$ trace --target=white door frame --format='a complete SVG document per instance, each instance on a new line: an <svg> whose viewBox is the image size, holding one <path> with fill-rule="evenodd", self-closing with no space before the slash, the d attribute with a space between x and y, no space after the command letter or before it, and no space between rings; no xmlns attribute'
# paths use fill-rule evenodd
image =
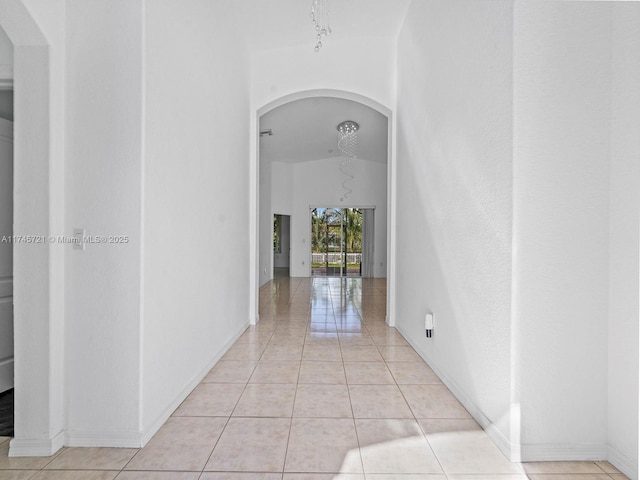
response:
<svg viewBox="0 0 640 480"><path fill-rule="evenodd" d="M395 140L396 121L390 108L368 97L355 93L341 90L325 89L301 91L289 94L272 101L257 109L255 115L251 117L250 174L250 216L249 220L250 240L250 324L255 325L259 320L258 304L259 292L259 162L259 121L261 116L278 107L296 100L315 97L327 97L344 99L357 102L376 110L387 118L388 131L387 174L387 304L386 321L391 326L395 326L395 294L396 236L395 232L396 175Z"/></svg>
<svg viewBox="0 0 640 480"><path fill-rule="evenodd" d="M50 44L31 14L21 0L0 0L0 25L14 44L14 66L13 70L15 123L14 140L14 235L35 235L47 237L63 227L64 199L64 134L63 95L53 95L54 88L61 86L64 80L53 67ZM10 445L10 456L44 456L53 454L63 446L64 412L63 383L64 250L48 244L36 245L14 244L14 286L15 436Z"/></svg>

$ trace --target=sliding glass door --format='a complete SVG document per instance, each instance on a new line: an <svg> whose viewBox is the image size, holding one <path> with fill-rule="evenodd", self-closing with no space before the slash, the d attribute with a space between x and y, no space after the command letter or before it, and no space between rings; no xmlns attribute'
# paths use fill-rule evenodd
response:
<svg viewBox="0 0 640 480"><path fill-rule="evenodd" d="M312 276L348 276L357 277L362 276L362 210L354 208L313 208L311 212L311 243L312 265Z"/></svg>

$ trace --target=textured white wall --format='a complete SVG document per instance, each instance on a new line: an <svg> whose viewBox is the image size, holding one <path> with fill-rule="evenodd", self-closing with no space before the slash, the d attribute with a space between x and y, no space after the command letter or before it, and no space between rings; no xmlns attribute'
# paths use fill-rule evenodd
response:
<svg viewBox="0 0 640 480"><path fill-rule="evenodd" d="M516 2L514 33L514 294L513 319L515 363L515 394L522 411L522 456L527 460L605 458L607 410L607 332L609 273L609 185L611 74L611 11L609 2L523 2Z"/></svg>
<svg viewBox="0 0 640 480"><path fill-rule="evenodd" d="M139 428L140 372L141 225L143 124L142 110L143 94L143 9L141 0L92 1L72 0L67 3L67 127L66 232L72 232L73 228L84 228L86 235L128 235L129 243L88 245L85 251L67 249L66 259L65 366L68 444L86 445L91 441L106 442L110 435L121 436L134 446Z"/></svg>
<svg viewBox="0 0 640 480"><path fill-rule="evenodd" d="M275 161L271 163L271 204L273 212L279 214L290 215L292 211L292 199L293 191L292 187L293 177L293 169L290 164Z"/></svg>
<svg viewBox="0 0 640 480"><path fill-rule="evenodd" d="M638 471L638 364L639 273L638 268L639 263L640 151L640 62L640 5L635 2L618 2L613 4L612 61L610 214L609 233L609 334L608 403L607 415L608 431L608 458L631 476Z"/></svg>
<svg viewBox="0 0 640 480"><path fill-rule="evenodd" d="M323 89L331 89L355 92L388 106L392 105L394 97L393 90L395 56L393 41L388 38L368 38L360 42L340 41L338 36L331 38L332 48L326 48L316 55L308 45L290 48L253 52L251 66L252 90L252 103L257 109L272 101L289 94L306 90Z"/></svg>
<svg viewBox="0 0 640 480"><path fill-rule="evenodd" d="M509 439L510 383L510 350L512 179L512 5L510 1L474 2L441 1L412 2L398 43L397 154L397 327L485 426L493 422L503 440ZM433 338L425 339L424 314L430 311L435 313L436 326Z"/></svg>
<svg viewBox="0 0 640 480"><path fill-rule="evenodd" d="M183 1L161 0L146 3L146 72L144 218L143 402L142 422L144 435L151 434L223 353L228 345L248 324L249 273L247 222L249 207L249 83L248 58L232 15L231 1L187 0Z"/></svg>
<svg viewBox="0 0 640 480"><path fill-rule="evenodd" d="M310 258L311 254L310 239L311 226L310 221L310 206L344 207L375 206L374 277L386 277L387 247L386 241L387 223L387 199L386 195L387 179L387 165L360 159L352 159L352 173L355 177L348 185L353 190L344 201L339 200L346 195L341 183L347 178L339 171L342 158L329 158L321 160L297 163L292 165L293 175L291 230L291 257L290 272L291 276L302 277L310 275Z"/></svg>
<svg viewBox="0 0 640 480"><path fill-rule="evenodd" d="M13 64L13 44L9 38L4 30L0 26L0 68L4 69L5 68L10 67L12 70Z"/></svg>

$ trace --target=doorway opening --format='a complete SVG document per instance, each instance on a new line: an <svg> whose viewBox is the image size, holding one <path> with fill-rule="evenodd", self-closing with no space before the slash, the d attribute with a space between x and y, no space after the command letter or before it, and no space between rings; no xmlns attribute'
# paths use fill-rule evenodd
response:
<svg viewBox="0 0 640 480"><path fill-rule="evenodd" d="M14 437L14 349L13 338L14 326L13 303L13 156L13 123L8 119L5 111L0 107L0 437ZM12 93L9 89L1 89L0 94L0 104L2 99ZM8 102L13 100L9 97Z"/></svg>
<svg viewBox="0 0 640 480"><path fill-rule="evenodd" d="M291 217L288 215L274 214L273 221L274 226L273 231L273 277L290 277L290 233Z"/></svg>
<svg viewBox="0 0 640 480"><path fill-rule="evenodd" d="M319 207L311 209L311 276L363 277L363 244L363 209L355 208L338 208Z"/></svg>

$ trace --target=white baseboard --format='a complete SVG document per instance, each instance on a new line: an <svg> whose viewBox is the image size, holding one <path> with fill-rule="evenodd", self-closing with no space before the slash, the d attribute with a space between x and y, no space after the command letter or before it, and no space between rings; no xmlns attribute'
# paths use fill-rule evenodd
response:
<svg viewBox="0 0 640 480"><path fill-rule="evenodd" d="M522 444L522 462L529 462L552 461L603 461L606 457L606 446L602 444Z"/></svg>
<svg viewBox="0 0 640 480"><path fill-rule="evenodd" d="M411 340L400 328L396 327L406 340L427 363L476 421L485 431L501 452L512 462L557 461L597 461L614 458L625 470L616 465L609 459L611 463L628 476L630 471L638 467L628 460L607 452L606 446L602 444L522 444L512 443L484 414L471 400L460 386L448 376L444 372L429 356L422 347ZM629 477L633 480L638 480L636 472L635 477Z"/></svg>
<svg viewBox="0 0 640 480"><path fill-rule="evenodd" d="M64 446L75 447L101 447L124 448L142 448L162 426L175 410L202 380L213 367L237 340L248 327L248 323L239 328L228 342L200 372L196 375L163 412L147 429L141 432L79 431L73 430L62 432L50 441L46 440L27 440L15 439L11 441L9 456L50 456Z"/></svg>
<svg viewBox="0 0 640 480"><path fill-rule="evenodd" d="M434 361L429 356L421 346L412 341L410 337L397 326L395 327L407 341L429 366L440 379L443 383L461 403L474 419L485 431L494 443L506 458L513 462L520 462L520 445L512 444L496 426L489 419L471 400L466 393L455 381L445 374L442 368Z"/></svg>
<svg viewBox="0 0 640 480"><path fill-rule="evenodd" d="M15 438L10 441L9 457L38 457L43 456L45 457L53 455L64 446L64 433L60 432L51 439L25 439Z"/></svg>
<svg viewBox="0 0 640 480"><path fill-rule="evenodd" d="M142 443L141 434L138 432L131 432L127 433L98 431L94 432L88 431L66 431L65 436L64 445L68 447L101 447L124 448L142 448Z"/></svg>
<svg viewBox="0 0 640 480"><path fill-rule="evenodd" d="M638 480L639 476L638 467L638 460L630 458L620 452L612 446L608 444L606 460L619 470L631 480Z"/></svg>
<svg viewBox="0 0 640 480"><path fill-rule="evenodd" d="M145 445L164 424L171 415L180 405L193 390L204 378L213 367L232 346L249 326L249 322L240 327L223 348L213 358L187 385L179 394L157 418L152 424L141 433L141 447Z"/></svg>

